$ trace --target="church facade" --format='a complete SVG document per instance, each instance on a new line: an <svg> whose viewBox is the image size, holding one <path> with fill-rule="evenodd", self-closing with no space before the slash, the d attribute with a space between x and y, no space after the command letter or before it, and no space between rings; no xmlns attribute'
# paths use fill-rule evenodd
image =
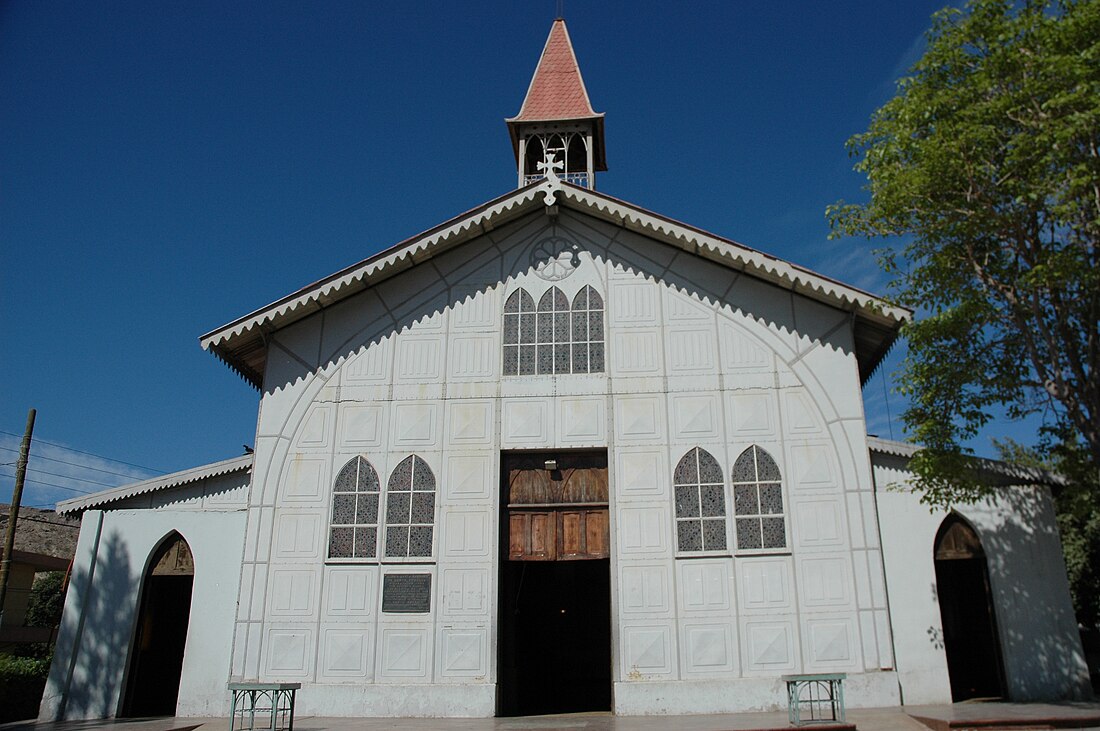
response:
<svg viewBox="0 0 1100 731"><path fill-rule="evenodd" d="M1048 488L1006 469L997 496L948 514L929 512L905 486L911 447L867 437L861 390L911 313L832 279L595 191L595 174L605 168L602 115L592 111L563 20L555 21L519 116L507 120L517 160L519 188L204 336L201 343L262 393L254 454L63 503L58 511L84 516L64 618L41 712L42 719L168 714L204 716L228 714L227 681L300 682L299 715L384 716L493 716L600 710L626 714L693 713L773 709L785 705L782 674L845 673L848 705L870 707L995 695L1018 700L1081 697L1088 687Z"/></svg>

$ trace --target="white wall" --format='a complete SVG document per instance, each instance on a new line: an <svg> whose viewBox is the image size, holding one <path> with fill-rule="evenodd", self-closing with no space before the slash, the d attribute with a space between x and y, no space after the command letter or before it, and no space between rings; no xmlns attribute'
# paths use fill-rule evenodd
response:
<svg viewBox="0 0 1100 731"><path fill-rule="evenodd" d="M638 235L563 208L556 219L536 211L273 335L256 440L256 461L232 661L234 679L302 681L301 708L353 714L362 706L382 715L491 715L494 711L499 455L501 449L607 447L612 493L613 649L616 711L627 713L748 709L784 703L774 679L786 672L843 671L853 674L851 706L897 703L871 478L850 316ZM784 473L789 548L770 552L737 552L686 561L677 558L670 472L683 453L702 445L718 459L727 478L736 455L755 442L769 451ZM370 459L384 484L394 464L414 452L435 472L439 493L434 563L326 561L332 481L342 465L359 453ZM532 271L533 252L555 235L576 243L580 267L557 285L569 296L590 283L606 304L607 372L592 375L500 377L503 299L521 285L537 300L551 284ZM433 576L433 609L429 615L387 615L380 611L381 576L388 571L424 571Z"/></svg>
<svg viewBox="0 0 1100 731"><path fill-rule="evenodd" d="M226 688L246 513L242 510L198 510L204 499L192 486L190 507L143 509L88 510L84 514L55 654L40 710L40 720L113 717L119 710L143 576L153 551L172 530L180 533L189 544L196 566L177 714L183 716L208 716L229 715L229 698ZM220 478L223 486L239 482L247 477ZM213 491L224 496L230 489Z"/></svg>
<svg viewBox="0 0 1100 731"><path fill-rule="evenodd" d="M1049 492L1044 487L1004 487L990 498L955 509L975 527L986 554L1009 696L1012 701L1032 701L1090 697L1088 676L1071 602L1061 548ZM933 553L936 534L948 513L920 504L918 495L904 488L911 476L903 458L873 452L873 458L898 668L904 704L950 703L951 696L935 576Z"/></svg>

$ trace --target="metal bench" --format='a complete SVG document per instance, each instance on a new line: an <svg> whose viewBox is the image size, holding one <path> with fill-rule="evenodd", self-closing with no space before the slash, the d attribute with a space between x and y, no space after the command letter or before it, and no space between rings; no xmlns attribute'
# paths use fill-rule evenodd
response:
<svg viewBox="0 0 1100 731"><path fill-rule="evenodd" d="M842 682L846 677L845 673L827 674L783 675L782 679L786 682L788 699L789 722L797 726L815 723L845 722L845 708Z"/></svg>
<svg viewBox="0 0 1100 731"><path fill-rule="evenodd" d="M301 683L229 683L228 688L232 695L230 726L230 731L254 731L257 727L255 722L258 714L261 719L261 729L293 731L294 706L296 690L301 689Z"/></svg>

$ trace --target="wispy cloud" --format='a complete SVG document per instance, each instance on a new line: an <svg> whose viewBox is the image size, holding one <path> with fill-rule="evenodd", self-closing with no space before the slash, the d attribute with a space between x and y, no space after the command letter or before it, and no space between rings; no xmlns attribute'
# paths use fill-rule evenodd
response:
<svg viewBox="0 0 1100 731"><path fill-rule="evenodd" d="M157 476L158 472L130 465L63 445L32 440L32 445L22 500L22 505L51 508L60 501ZM10 502L14 489L15 464L18 458L21 438L0 433L0 501Z"/></svg>

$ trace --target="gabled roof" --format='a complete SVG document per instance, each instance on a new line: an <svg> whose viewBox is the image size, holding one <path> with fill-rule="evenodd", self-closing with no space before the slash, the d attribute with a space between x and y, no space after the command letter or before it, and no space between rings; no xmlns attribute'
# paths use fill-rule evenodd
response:
<svg viewBox="0 0 1100 731"><path fill-rule="evenodd" d="M593 111L580 71L564 19L558 18L553 24L520 111L515 117L508 119L508 123L519 122L572 120L597 118L605 115Z"/></svg>
<svg viewBox="0 0 1100 731"><path fill-rule="evenodd" d="M155 478L110 489L57 503L56 511L60 514L77 513L109 503L132 497L177 487L209 478L251 470L254 457L251 453L241 456L204 465Z"/></svg>
<svg viewBox="0 0 1100 731"><path fill-rule="evenodd" d="M454 247L547 204L547 181L541 181L501 196L208 333L200 338L201 347L214 353L256 388L262 388L269 333L287 326ZM854 313L856 353L862 380L866 381L893 344L900 324L912 316L909 310L889 304L871 294L722 237L673 220L595 191L555 181L556 205L584 213L660 241L841 310Z"/></svg>
<svg viewBox="0 0 1100 731"><path fill-rule="evenodd" d="M971 457L972 463L986 481L993 486L1013 486L1039 484L1054 487L1064 486L1067 482L1065 476L1046 470L1018 465L1002 461L979 457ZM885 439L868 435L867 442L870 452L901 458L907 461L920 451L921 446L916 444Z"/></svg>

